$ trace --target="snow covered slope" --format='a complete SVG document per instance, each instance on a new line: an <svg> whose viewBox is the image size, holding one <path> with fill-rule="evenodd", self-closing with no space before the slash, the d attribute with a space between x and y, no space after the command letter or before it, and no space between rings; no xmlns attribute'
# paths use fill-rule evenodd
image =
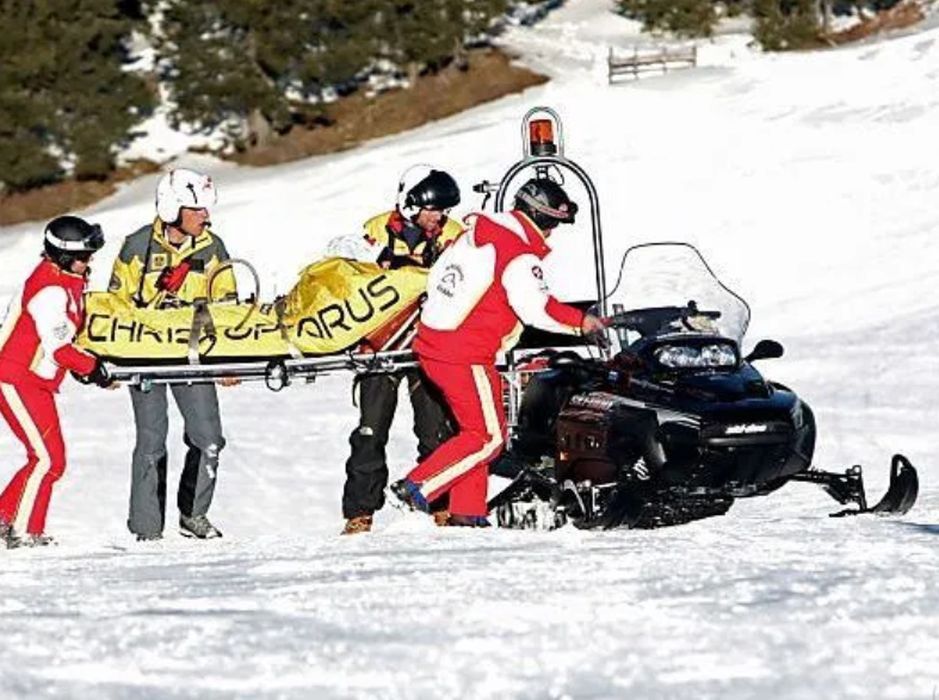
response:
<svg viewBox="0 0 939 700"><path fill-rule="evenodd" d="M0 552L0 697L352 697L931 698L939 685L939 400L939 172L935 144L939 115L939 29L853 49L780 56L754 55L729 38L714 47L709 66L609 88L601 67L607 44L632 29L601 0L573 0L535 29L515 30L506 40L556 76L552 83L417 130L341 154L264 169L240 168L194 158L185 163L213 171L222 195L213 219L233 254L256 261L268 295L288 289L302 264L316 258L328 240L390 204L399 171L416 161L436 162L456 174L466 191L463 213L478 205L468 186L484 177L495 179L519 156L518 119L532 105L550 104L564 115L568 153L592 174L599 190L610 262L635 242L666 239L694 242L726 283L748 299L755 313L749 342L772 336L787 346L786 357L763 366L767 374L796 388L815 408L820 430L817 462L832 469L863 462L873 493L882 491L891 452L902 449L921 470L921 501L907 517L895 520L828 520L833 503L813 488L791 486L769 498L738 503L726 517L658 532L534 533L438 531L388 508L379 514L377 533L350 539L336 537L347 435L356 422L347 376L273 394L253 385L221 391L227 439L213 513L226 538L204 546L170 535L161 544L135 544L124 528L133 436L128 395L69 385L60 401L70 449L70 471L58 486L48 528L62 543L48 550ZM152 217L152 176L85 212L111 236L98 261L93 283L103 288L121 237ZM589 292L588 256L587 227L558 233L552 284L570 298ZM36 261L40 223L0 230L0 303ZM415 455L404 397L389 453L392 475L406 471ZM0 429L0 481L20 462L20 447ZM177 420L170 437L171 485L178 479L183 447Z"/></svg>

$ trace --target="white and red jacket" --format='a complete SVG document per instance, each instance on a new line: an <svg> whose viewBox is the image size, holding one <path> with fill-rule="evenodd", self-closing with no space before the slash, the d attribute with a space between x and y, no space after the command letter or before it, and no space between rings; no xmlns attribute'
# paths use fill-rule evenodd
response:
<svg viewBox="0 0 939 700"><path fill-rule="evenodd" d="M0 382L12 384L25 384L50 391L57 391L66 371L70 370L85 376L93 371L96 360L91 354L81 351L72 344L84 321L83 294L86 280L83 276L64 271L47 259L43 259L12 299L0 329Z"/></svg>
<svg viewBox="0 0 939 700"><path fill-rule="evenodd" d="M541 231L526 215L517 210L505 213L473 215L467 219L468 229L453 245L446 249L430 271L427 290L428 295L413 348L421 356L452 363L492 364L499 350L506 350L515 345L525 324L556 333L580 334L584 315L581 310L558 301L550 294L544 279L541 262L550 251Z"/></svg>

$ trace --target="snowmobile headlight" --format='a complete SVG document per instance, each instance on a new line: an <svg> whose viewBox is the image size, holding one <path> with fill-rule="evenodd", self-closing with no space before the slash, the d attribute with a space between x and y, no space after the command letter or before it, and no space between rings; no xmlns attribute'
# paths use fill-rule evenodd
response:
<svg viewBox="0 0 939 700"><path fill-rule="evenodd" d="M681 345L664 345L656 350L654 354L658 362L665 367L678 369L683 368L721 368L734 367L737 362L737 357L732 345L721 343L715 343L701 346Z"/></svg>

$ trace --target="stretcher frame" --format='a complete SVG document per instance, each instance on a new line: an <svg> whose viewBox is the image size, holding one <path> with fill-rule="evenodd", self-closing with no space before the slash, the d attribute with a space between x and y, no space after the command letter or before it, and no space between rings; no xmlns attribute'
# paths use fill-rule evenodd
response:
<svg viewBox="0 0 939 700"><path fill-rule="evenodd" d="M409 349L361 353L347 352L309 358L279 358L266 360L219 362L210 364L110 365L109 371L113 381L138 387L145 391L157 384L186 384L213 383L226 379L237 379L244 382L261 381L272 391L279 391L296 381L314 382L317 377L337 372L352 371L358 373L391 373L417 366L417 359Z"/></svg>

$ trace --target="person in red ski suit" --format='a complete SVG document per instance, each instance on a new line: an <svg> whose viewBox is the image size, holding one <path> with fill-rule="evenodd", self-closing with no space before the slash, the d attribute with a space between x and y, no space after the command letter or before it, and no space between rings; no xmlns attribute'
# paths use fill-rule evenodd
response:
<svg viewBox="0 0 939 700"><path fill-rule="evenodd" d="M65 467L65 449L54 396L68 370L84 381L106 386L111 382L106 369L99 359L75 346L73 342L84 321L83 298L91 256L104 245L102 229L77 217L65 216L52 220L45 229L43 258L11 300L0 330L0 413L26 449L27 459L0 495L0 541L8 547L46 545L52 540L43 535L53 485L63 474Z"/></svg>
<svg viewBox="0 0 939 700"><path fill-rule="evenodd" d="M413 348L426 375L440 388L458 425L458 433L391 487L392 492L410 509L426 511L428 503L449 492L450 525L486 526L488 463L500 453L506 439L506 421L502 398L502 382L495 368L496 353L511 348L517 342L524 324L559 333L593 335L605 328L605 320L554 299L544 281L541 262L550 251L545 239L559 223L573 223L577 208L557 182L539 177L526 182L516 194L513 211L496 214L480 213L468 218L469 230L443 254L430 271L427 298Z"/></svg>

